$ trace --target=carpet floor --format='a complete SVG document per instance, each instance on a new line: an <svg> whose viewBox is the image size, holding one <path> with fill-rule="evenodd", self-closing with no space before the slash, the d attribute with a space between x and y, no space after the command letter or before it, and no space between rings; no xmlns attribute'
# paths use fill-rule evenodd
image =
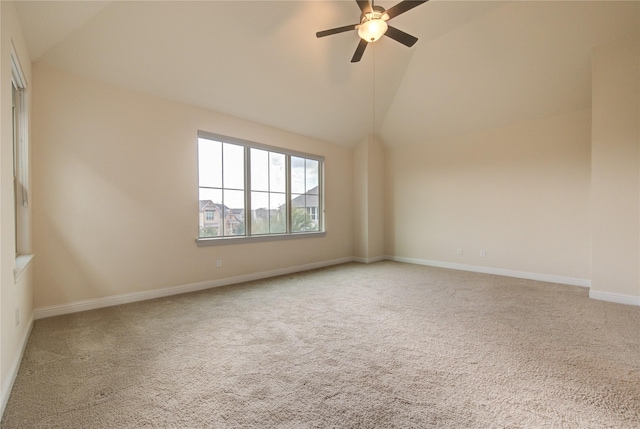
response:
<svg viewBox="0 0 640 429"><path fill-rule="evenodd" d="M391 262L366 265L354 263L194 293L39 320L34 325L1 426L5 428L413 428L640 428L640 308L591 300L585 288Z"/></svg>

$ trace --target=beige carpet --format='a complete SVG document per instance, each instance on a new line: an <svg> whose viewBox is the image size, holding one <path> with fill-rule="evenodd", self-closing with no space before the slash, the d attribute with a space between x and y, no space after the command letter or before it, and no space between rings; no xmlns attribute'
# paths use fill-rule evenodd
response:
<svg viewBox="0 0 640 429"><path fill-rule="evenodd" d="M202 292L36 321L1 427L5 428L312 428L338 427L353 428L640 428L640 308L589 300L587 290L582 288L388 262L369 265L351 264Z"/></svg>

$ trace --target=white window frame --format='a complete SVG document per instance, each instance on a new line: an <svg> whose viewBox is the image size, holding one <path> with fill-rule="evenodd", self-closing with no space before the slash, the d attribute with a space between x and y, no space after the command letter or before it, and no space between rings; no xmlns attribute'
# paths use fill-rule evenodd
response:
<svg viewBox="0 0 640 429"><path fill-rule="evenodd" d="M251 190L250 186L251 180L250 149L257 149L284 154L287 160L287 182L286 191L287 209L287 233L253 235L210 237L200 238L198 232L196 241L197 247L211 246L223 244L230 244L309 238L323 237L326 235L324 213L324 167L325 157L286 149L204 131L198 131L198 137L245 147L245 185L244 192L245 214L244 218L246 235L251 231ZM319 196L318 219L318 231L291 232L291 216L292 204L289 166L291 156L314 160L319 162L318 177ZM198 219L198 215L193 218ZM197 188L200 189L200 183Z"/></svg>
<svg viewBox="0 0 640 429"><path fill-rule="evenodd" d="M29 159L28 128L27 83L15 48L12 43L11 50L11 71L12 99L13 159L13 172L14 180L13 191L14 203L15 253L14 280L16 284L21 278L34 255L30 253L30 224L29 201ZM16 96L14 100L14 89Z"/></svg>

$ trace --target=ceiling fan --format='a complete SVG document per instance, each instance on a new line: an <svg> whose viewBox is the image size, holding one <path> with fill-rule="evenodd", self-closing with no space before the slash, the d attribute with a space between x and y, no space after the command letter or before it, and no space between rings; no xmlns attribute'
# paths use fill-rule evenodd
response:
<svg viewBox="0 0 640 429"><path fill-rule="evenodd" d="M374 5L374 0L355 0L361 10L360 23L317 32L316 35L319 38L352 30L358 30L358 34L361 39L351 60L352 63L360 61L368 43L373 43L385 35L409 47L413 46L417 42L417 38L387 24L388 21L397 16L424 3L429 0L403 0L387 10L380 6Z"/></svg>

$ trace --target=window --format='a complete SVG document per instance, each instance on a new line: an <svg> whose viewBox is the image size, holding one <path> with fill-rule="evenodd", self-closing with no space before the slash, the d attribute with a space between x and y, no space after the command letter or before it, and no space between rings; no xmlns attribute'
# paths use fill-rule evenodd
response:
<svg viewBox="0 0 640 429"><path fill-rule="evenodd" d="M23 74L14 51L12 53L12 118L13 140L13 182L15 241L15 250L16 256L27 253L27 237L26 228L28 224L27 213L28 198L27 189L27 166L26 125L25 92L26 86Z"/></svg>
<svg viewBox="0 0 640 429"><path fill-rule="evenodd" d="M32 257L29 253L29 210L28 205L29 201L28 194L28 140L26 82L15 50L12 45L11 59L12 109L13 159L13 187L14 233L15 254L16 260L14 272L14 280L18 281Z"/></svg>
<svg viewBox="0 0 640 429"><path fill-rule="evenodd" d="M198 140L199 191L200 214L199 242L222 238L266 238L283 237L323 232L322 205L322 187L323 157L299 153L199 131Z"/></svg>

